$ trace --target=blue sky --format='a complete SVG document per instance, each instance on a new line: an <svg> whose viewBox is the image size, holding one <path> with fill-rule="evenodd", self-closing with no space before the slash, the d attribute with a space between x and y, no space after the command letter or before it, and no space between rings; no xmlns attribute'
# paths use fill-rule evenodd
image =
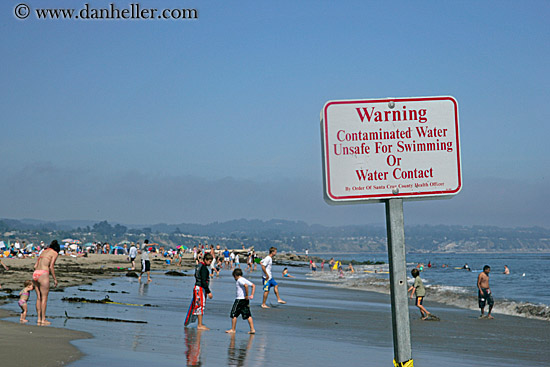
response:
<svg viewBox="0 0 550 367"><path fill-rule="evenodd" d="M96 21L16 19L13 12L18 0L1 3L0 50L3 66L0 71L1 132L0 137L0 217L14 218L107 220L125 223L205 223L243 218L256 219L278 218L330 225L380 223L384 221L383 203L332 207L323 201L319 114L326 100L343 99L452 95L459 103L464 190L453 199L405 203L406 224L448 224L516 226L549 225L548 154L550 78L547 68L550 63L550 3L543 1L512 2L300 1L140 1L142 7L199 9L199 20ZM29 7L82 7L85 1L27 0ZM106 6L110 2L94 1L92 6ZM130 2L114 1L122 9Z"/></svg>

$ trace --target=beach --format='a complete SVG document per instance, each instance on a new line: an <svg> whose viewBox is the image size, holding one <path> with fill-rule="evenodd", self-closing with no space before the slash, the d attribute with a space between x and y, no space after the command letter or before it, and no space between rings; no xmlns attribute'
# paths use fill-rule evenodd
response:
<svg viewBox="0 0 550 367"><path fill-rule="evenodd" d="M32 365L51 366L65 365L82 357L83 353L70 342L74 340L92 338L92 334L66 328L36 326L35 294L33 290L28 308L28 324L22 324L0 320L0 344L3 348L1 361L3 366L28 366ZM100 279L109 279L120 276L125 276L128 272L129 263L123 255L89 254L89 257L82 257L60 256L56 263L56 274L59 283L57 288L50 288L50 299L54 293L63 293L65 288L75 286L90 285ZM24 281L32 278L33 268L37 258L2 258L2 262L10 269L6 270L0 266L0 305L16 302ZM155 268L172 269L183 269L175 265L168 265L165 260L159 257L153 259ZM9 318L19 314L0 308L0 319ZM189 255L188 260L193 256ZM31 344L31 349L27 348Z"/></svg>
<svg viewBox="0 0 550 367"><path fill-rule="evenodd" d="M186 328L182 324L189 304L194 279L190 276L179 277L166 275L166 270L178 270L190 275L191 271L160 261L153 261L152 283L139 283L136 278L126 277L125 256L96 255L89 258L61 258L58 264L77 265L83 270L75 275L64 274L60 265L57 272L59 279L70 278L63 292L52 292L47 314L52 316L52 327L40 327L11 323L11 327L20 332L12 339L13 332L2 327L0 333L2 340L9 338L23 344L30 337L25 333L38 328L46 337L68 332L66 340L74 339L75 352L59 352L71 366L87 366L94 364L149 366L153 363L165 366L200 365L270 366L315 364L324 366L343 365L391 366L393 357L390 298L387 294L344 288L337 282L326 282L311 274L308 267L289 267L296 279L281 278L282 265L274 265L275 278L279 283L281 296L288 304L279 306L272 292L268 299L271 309L260 308L262 290L259 271L244 275L258 286L251 307L257 334L249 337L247 322L239 318L234 336L224 333L230 326L229 312L234 298L235 286L229 270L222 270L221 277L212 279L211 289L215 298L207 301L205 323L211 330L198 333L196 325ZM497 314L494 320L479 320L478 312L433 302L428 298L424 306L442 319L438 322L421 321L416 307L410 304L411 332L414 363L418 366L444 365L449 366L546 366L550 357L547 347L550 340L550 324L546 321ZM99 300L106 296L121 304L84 304L64 302L62 297L82 297ZM95 316L147 322L143 324L117 323L78 319L83 316ZM3 287L16 287L18 279L10 280L10 272L0 274ZM3 259L10 269L23 267L18 259ZM4 308L17 312L16 299L9 299ZM101 274L87 274L85 270L99 267L105 271ZM31 306L28 317L31 323L36 320ZM76 319L66 319L61 316L66 313ZM60 345L72 345L63 340ZM140 307L149 303L153 307ZM30 355L39 354L33 350Z"/></svg>
<svg viewBox="0 0 550 367"><path fill-rule="evenodd" d="M67 329L51 328L32 325L21 325L17 323L9 322L0 320L0 344L2 348L1 362L2 366L56 366L65 365L82 357L83 353L69 342L78 339L92 338L92 336L88 333ZM0 309L0 318L5 318L11 316L11 312Z"/></svg>

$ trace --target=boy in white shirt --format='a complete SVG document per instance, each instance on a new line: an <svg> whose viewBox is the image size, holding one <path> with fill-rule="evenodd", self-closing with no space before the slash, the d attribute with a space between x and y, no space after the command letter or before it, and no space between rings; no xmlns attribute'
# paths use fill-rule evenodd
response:
<svg viewBox="0 0 550 367"><path fill-rule="evenodd" d="M270 308L266 303L268 295L271 288L273 288L278 301L278 303L285 304L287 303L281 299L279 295L278 286L277 282L273 279L272 272L272 261L273 257L277 255L277 248L271 247L268 255L260 263L262 268L263 274L262 278L264 294L263 297L263 301L261 305L262 308Z"/></svg>
<svg viewBox="0 0 550 367"><path fill-rule="evenodd" d="M233 271L233 276L236 281L236 298L231 311L230 316L232 320L232 328L225 333L236 333L237 316L241 315L243 319L248 320L250 328L249 334L255 334L255 331L249 305L249 300L253 299L255 288L254 284L242 276L242 270L238 268ZM251 287L250 297L249 295L249 287Z"/></svg>

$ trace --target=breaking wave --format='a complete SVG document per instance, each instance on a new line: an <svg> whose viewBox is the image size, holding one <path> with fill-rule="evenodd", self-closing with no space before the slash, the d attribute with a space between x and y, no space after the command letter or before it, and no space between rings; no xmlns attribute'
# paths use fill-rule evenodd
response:
<svg viewBox="0 0 550 367"><path fill-rule="evenodd" d="M353 274L346 270L343 274L336 271L331 271L317 272L315 275L311 274L311 278L329 282L336 286L388 294L390 293L388 265L380 265L356 266ZM447 286L448 285L429 284L423 279L429 300L448 305L465 309L479 310L477 295L475 287ZM528 302L521 302L500 298L495 298L495 307L492 312L496 314L503 314L536 319L550 321L550 306L542 304L536 304ZM408 281L409 285L413 284L413 279L409 276Z"/></svg>

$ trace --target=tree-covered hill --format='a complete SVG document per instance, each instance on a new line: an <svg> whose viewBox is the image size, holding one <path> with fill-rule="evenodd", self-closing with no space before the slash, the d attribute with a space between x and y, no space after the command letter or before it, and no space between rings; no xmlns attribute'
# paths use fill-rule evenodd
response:
<svg viewBox="0 0 550 367"><path fill-rule="evenodd" d="M243 219L205 224L194 224L184 223L176 224L132 225L106 222L76 221L51 222L28 219L21 220L0 219L0 240L8 241L23 240L29 243L35 241L47 241L69 237L79 239L83 242L92 242L97 241L115 243L125 240L141 242L146 238L153 242L169 247L180 245L192 246L199 243L218 244L223 247L236 248L253 246L262 251L274 245L282 250L339 252L386 252L386 228L382 225L354 225L334 227L308 224L302 221L274 220L267 221ZM484 251L517 252L550 251L550 230L542 227L520 228L507 228L484 226L417 225L405 227L406 245L409 252L471 252Z"/></svg>

